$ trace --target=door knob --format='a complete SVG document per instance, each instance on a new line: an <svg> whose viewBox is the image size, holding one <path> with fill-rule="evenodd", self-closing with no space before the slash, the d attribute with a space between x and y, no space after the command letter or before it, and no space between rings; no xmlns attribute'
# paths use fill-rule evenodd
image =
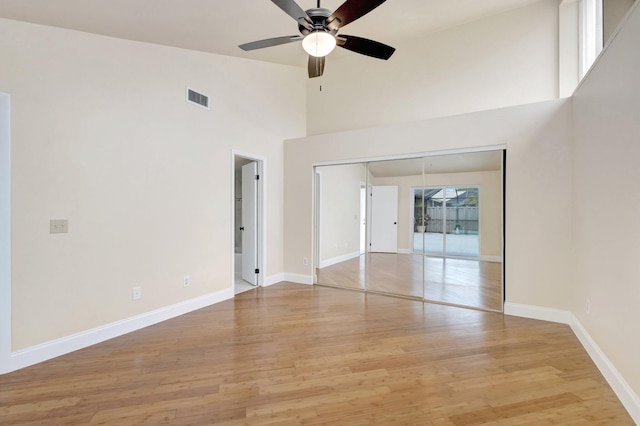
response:
<svg viewBox="0 0 640 426"><path fill-rule="evenodd" d="M241 231L244 231L245 230L244 226L242 226L238 229Z"/></svg>

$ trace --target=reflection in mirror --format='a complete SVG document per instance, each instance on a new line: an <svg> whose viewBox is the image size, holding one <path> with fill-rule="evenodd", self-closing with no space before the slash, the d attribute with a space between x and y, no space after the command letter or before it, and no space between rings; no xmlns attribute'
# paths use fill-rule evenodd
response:
<svg viewBox="0 0 640 426"><path fill-rule="evenodd" d="M316 167L316 237L317 241L316 282L320 284L342 287L365 289L364 265L366 217L366 167L363 163Z"/></svg>
<svg viewBox="0 0 640 426"><path fill-rule="evenodd" d="M414 189L415 204L424 207L424 213L416 211L416 219L424 223L424 235L426 239L424 252L430 255L443 255L475 258L479 257L479 187L475 186L437 186ZM418 194L422 192L422 198Z"/></svg>
<svg viewBox="0 0 640 426"><path fill-rule="evenodd" d="M370 213L370 245L367 255L366 290L423 299L422 235L414 231L420 226L413 213L413 188L421 189L423 185L422 158L383 161L369 163L369 180L372 188L369 193ZM417 253L414 249L416 245L421 249Z"/></svg>
<svg viewBox="0 0 640 426"><path fill-rule="evenodd" d="M316 167L316 259L316 283L413 298L428 301L498 311L502 311L503 295L502 258L503 224L502 215L503 211L502 150Z"/></svg>
<svg viewBox="0 0 640 426"><path fill-rule="evenodd" d="M431 157L424 158L425 177L421 203L424 207L428 219L424 235L424 248L425 300L502 311L502 193L502 150Z"/></svg>

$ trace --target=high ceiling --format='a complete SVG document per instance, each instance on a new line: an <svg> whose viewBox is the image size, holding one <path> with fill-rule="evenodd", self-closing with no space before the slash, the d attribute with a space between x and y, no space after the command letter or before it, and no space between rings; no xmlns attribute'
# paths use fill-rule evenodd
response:
<svg viewBox="0 0 640 426"><path fill-rule="evenodd" d="M307 58L298 42L250 52L245 52L238 48L239 44L272 37L298 34L296 22L268 0L0 0L0 17L112 36L127 39L290 65L305 66ZM342 29L341 33L373 39L400 48L404 42L418 38L427 34L500 12L533 3L540 0L389 0L372 12ZM336 10L344 0L322 0L321 7ZM304 9L316 7L316 0L298 0L298 4ZM331 56L354 54L338 49Z"/></svg>

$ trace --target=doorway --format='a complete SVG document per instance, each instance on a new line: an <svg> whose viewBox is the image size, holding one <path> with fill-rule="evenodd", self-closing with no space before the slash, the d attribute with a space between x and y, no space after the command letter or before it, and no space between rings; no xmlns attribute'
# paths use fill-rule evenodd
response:
<svg viewBox="0 0 640 426"><path fill-rule="evenodd" d="M234 153L233 158L233 248L232 252L234 293L238 294L255 288L263 284L264 269L263 230L263 204L264 160L254 156Z"/></svg>

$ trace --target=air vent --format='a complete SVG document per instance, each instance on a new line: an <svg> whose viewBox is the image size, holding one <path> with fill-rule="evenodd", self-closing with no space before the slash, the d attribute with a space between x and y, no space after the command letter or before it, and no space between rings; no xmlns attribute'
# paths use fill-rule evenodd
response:
<svg viewBox="0 0 640 426"><path fill-rule="evenodd" d="M210 109L209 106L209 97L201 93L197 92L192 89L187 87L187 95L186 100L188 102L206 109Z"/></svg>

